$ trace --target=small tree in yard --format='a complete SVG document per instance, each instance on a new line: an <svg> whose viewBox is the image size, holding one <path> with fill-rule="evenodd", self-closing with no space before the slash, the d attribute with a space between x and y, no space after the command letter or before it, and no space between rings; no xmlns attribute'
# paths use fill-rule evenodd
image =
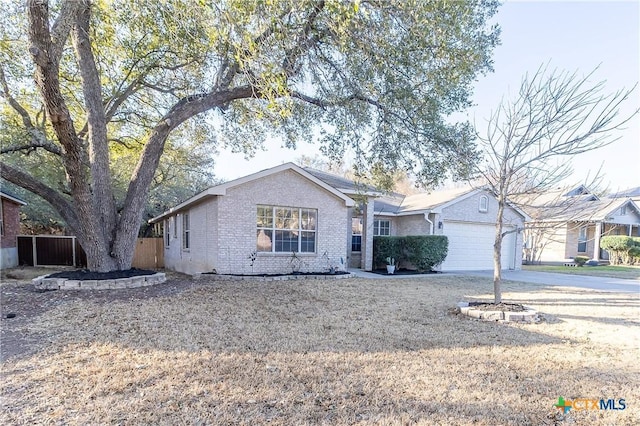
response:
<svg viewBox="0 0 640 426"><path fill-rule="evenodd" d="M504 213L510 199L525 194L532 194L546 191L568 176L571 172L568 160L573 156L608 145L614 141L613 132L618 129L633 116L618 118L618 109L634 89L603 95L604 82L590 83L593 72L581 77L574 73L548 71L546 67L541 67L531 76L527 75L523 78L517 97L513 100L503 100L487 122L486 133L477 135L479 146L485 153L485 159L474 166L476 174L494 193L498 200L494 246L494 295L496 304L502 302L501 281L501 262L502 240L510 231L503 231Z"/></svg>

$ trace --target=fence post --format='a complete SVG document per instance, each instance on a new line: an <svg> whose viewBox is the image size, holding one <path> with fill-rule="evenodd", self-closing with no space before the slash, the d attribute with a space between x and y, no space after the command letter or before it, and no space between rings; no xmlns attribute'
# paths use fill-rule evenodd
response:
<svg viewBox="0 0 640 426"><path fill-rule="evenodd" d="M73 266L74 268L77 267L76 256L76 246L75 242L76 238L75 236L72 236L72 248Z"/></svg>
<svg viewBox="0 0 640 426"><path fill-rule="evenodd" d="M32 236L32 247L33 261L34 267L38 266L37 257L36 240L36 236Z"/></svg>

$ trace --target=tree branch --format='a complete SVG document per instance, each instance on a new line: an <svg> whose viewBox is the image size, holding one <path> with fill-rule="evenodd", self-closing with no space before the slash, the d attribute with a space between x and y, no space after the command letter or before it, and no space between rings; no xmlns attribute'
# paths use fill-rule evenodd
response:
<svg viewBox="0 0 640 426"><path fill-rule="evenodd" d="M76 210L70 202L57 191L31 176L31 175L3 162L0 162L0 176L4 179L17 185L39 196L52 205L72 229L78 229L79 222L76 214Z"/></svg>

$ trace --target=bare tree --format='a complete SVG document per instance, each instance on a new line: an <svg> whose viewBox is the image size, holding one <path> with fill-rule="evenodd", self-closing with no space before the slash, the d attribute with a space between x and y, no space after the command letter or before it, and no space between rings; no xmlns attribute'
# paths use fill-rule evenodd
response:
<svg viewBox="0 0 640 426"><path fill-rule="evenodd" d="M476 164L475 170L495 194L498 200L498 208L494 246L494 289L495 303L502 303L501 282L501 260L502 240L510 231L503 231L503 216L509 200L525 194L535 194L550 189L569 176L572 172L568 159L573 156L605 146L615 141L614 133L639 112L634 112L631 116L619 117L619 108L629 97L635 88L620 91L610 94L603 93L605 82L591 83L595 70L583 76L565 71L549 71L546 66L541 66L532 76L525 75L516 98L512 100L503 100L487 121L485 134L477 134L479 147L485 154L484 161Z"/></svg>

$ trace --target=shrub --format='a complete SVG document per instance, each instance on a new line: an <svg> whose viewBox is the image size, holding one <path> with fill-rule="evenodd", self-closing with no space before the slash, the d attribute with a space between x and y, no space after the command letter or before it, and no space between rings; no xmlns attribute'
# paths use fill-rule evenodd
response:
<svg viewBox="0 0 640 426"><path fill-rule="evenodd" d="M420 271L430 271L436 266L442 263L445 259L448 253L448 237L440 235L430 235L426 236L411 236L403 237L404 246L403 249L403 254L408 262L414 266Z"/></svg>
<svg viewBox="0 0 640 426"><path fill-rule="evenodd" d="M448 250L448 240L446 236L434 235L421 236L389 237L384 236L373 238L374 267L380 267L387 263L386 259L390 257L395 259L398 266L402 263L408 263L415 267L420 271L430 271L445 260Z"/></svg>
<svg viewBox="0 0 640 426"><path fill-rule="evenodd" d="M629 255L629 263L632 265L640 264L640 245L631 248L628 253Z"/></svg>
<svg viewBox="0 0 640 426"><path fill-rule="evenodd" d="M402 260L401 251L402 253L401 244L401 237L394 237L391 236L387 237L373 237L373 258L374 268L383 267L386 265L386 258L391 257L396 259L397 266Z"/></svg>
<svg viewBox="0 0 640 426"><path fill-rule="evenodd" d="M589 259L588 257L582 256L575 256L574 258L574 262L578 267L582 267Z"/></svg>
<svg viewBox="0 0 640 426"><path fill-rule="evenodd" d="M607 251L609 255L609 260L612 265L629 264L631 259L629 251L637 244L640 245L640 239L626 236L606 236L601 238L600 243L601 248Z"/></svg>

